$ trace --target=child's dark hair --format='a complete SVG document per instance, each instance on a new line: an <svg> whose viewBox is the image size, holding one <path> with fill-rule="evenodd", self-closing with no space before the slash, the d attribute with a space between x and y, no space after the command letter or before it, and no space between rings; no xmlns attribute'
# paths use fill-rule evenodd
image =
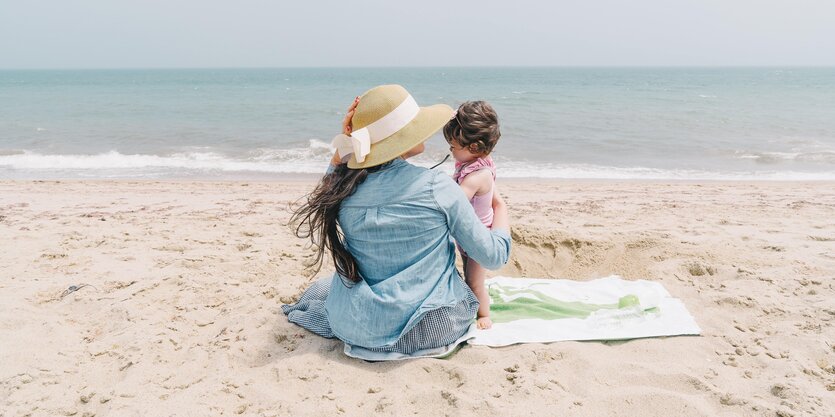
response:
<svg viewBox="0 0 835 417"><path fill-rule="evenodd" d="M459 145L467 148L474 154L488 155L492 150L501 136L497 113L486 101L468 101L459 106L456 116L444 126L443 133L447 142L455 141Z"/></svg>

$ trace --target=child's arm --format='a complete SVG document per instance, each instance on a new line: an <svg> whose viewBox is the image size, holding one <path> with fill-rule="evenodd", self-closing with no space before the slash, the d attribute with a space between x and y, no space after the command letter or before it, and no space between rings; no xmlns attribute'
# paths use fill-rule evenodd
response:
<svg viewBox="0 0 835 417"><path fill-rule="evenodd" d="M483 194L490 191L491 184L493 179L490 171L486 169L483 169L466 176L460 185L468 200L472 199L474 196Z"/></svg>

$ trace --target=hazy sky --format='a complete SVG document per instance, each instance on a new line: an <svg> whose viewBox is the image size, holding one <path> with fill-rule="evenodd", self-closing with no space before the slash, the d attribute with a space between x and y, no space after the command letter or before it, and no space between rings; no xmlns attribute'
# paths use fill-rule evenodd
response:
<svg viewBox="0 0 835 417"><path fill-rule="evenodd" d="M413 1L379 0L321 1L245 0L0 0L0 68L65 68L391 66L666 65L835 65L835 0L536 0L417 0Z"/></svg>

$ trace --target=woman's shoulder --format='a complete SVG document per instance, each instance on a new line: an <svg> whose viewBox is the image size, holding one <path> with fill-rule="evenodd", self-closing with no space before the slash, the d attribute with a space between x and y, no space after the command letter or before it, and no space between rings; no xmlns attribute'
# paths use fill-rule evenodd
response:
<svg viewBox="0 0 835 417"><path fill-rule="evenodd" d="M359 186L354 194L343 202L343 206L379 206L424 198L428 197L439 177L446 177L443 173L414 165L401 160L401 162L369 175L367 179Z"/></svg>
<svg viewBox="0 0 835 417"><path fill-rule="evenodd" d="M394 175L396 182L409 183L413 183L428 186L432 183L439 177L446 177L443 172L411 164L404 160L401 165L397 166L397 171Z"/></svg>
<svg viewBox="0 0 835 417"><path fill-rule="evenodd" d="M453 181L449 175L441 171L408 164L398 176L404 191L408 189L414 190L419 194L423 194L427 192L431 195L436 188L443 188L447 185L457 187L457 184Z"/></svg>

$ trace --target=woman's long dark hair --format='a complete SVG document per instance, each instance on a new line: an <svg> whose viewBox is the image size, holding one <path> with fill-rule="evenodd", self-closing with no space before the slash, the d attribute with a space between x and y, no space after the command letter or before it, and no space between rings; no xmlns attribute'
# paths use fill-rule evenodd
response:
<svg viewBox="0 0 835 417"><path fill-rule="evenodd" d="M293 212L290 222L295 225L295 236L302 238L310 238L312 243L318 248L315 258L306 266L313 268L313 274L317 273L321 268L326 249L331 253L337 273L353 282L359 282L361 278L356 260L345 247L343 241L343 234L338 223L338 214L342 201L354 193L359 185L365 181L369 173L378 170L381 166L363 169L349 169L345 163L339 165L329 174L324 176L313 191L307 195L306 202Z"/></svg>

